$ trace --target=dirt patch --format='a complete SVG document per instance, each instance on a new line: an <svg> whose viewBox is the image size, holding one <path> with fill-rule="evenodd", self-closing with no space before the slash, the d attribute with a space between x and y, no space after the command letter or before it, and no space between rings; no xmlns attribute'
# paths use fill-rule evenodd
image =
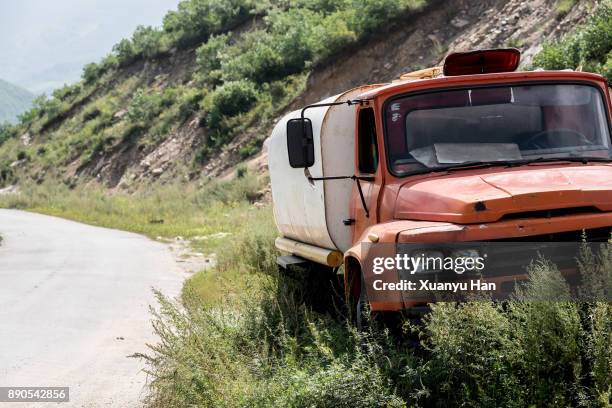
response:
<svg viewBox="0 0 612 408"><path fill-rule="evenodd" d="M166 243L169 247L174 257L177 264L182 271L189 275L214 267L216 264L216 253L206 255L193 250L190 240L187 240L181 237L176 237L173 239L165 239L159 236L156 240ZM193 240L197 240L202 237L194 237Z"/></svg>

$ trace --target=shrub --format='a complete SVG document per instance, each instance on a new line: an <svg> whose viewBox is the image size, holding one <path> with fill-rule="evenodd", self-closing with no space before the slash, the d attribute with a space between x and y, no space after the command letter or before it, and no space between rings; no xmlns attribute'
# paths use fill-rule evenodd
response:
<svg viewBox="0 0 612 408"><path fill-rule="evenodd" d="M136 91L129 105L127 115L131 121L141 123L147 122L154 117L158 115L163 107L163 99L160 94L155 92L148 94L141 88Z"/></svg>
<svg viewBox="0 0 612 408"><path fill-rule="evenodd" d="M65 101L70 98L78 94L82 89L81 85L78 83L71 85L64 85L63 87L55 89L52 94L53 98L57 99L61 101Z"/></svg>
<svg viewBox="0 0 612 408"><path fill-rule="evenodd" d="M581 359L579 344L582 332L577 304L571 301L569 288L555 265L543 259L539 259L529 266L529 280L523 289L517 290L515 301L510 303L509 318L513 321L522 354L521 368L527 401L537 406L566 406L572 403L579 381Z"/></svg>
<svg viewBox="0 0 612 408"><path fill-rule="evenodd" d="M351 11L343 11L334 13L329 16L322 19L321 24L314 27L311 42L313 48L314 60L321 60L326 58L346 46L356 41L358 37L357 33L349 27L349 23Z"/></svg>
<svg viewBox="0 0 612 408"><path fill-rule="evenodd" d="M165 32L172 36L173 40L180 46L187 46L204 41L212 34L218 34L234 26L247 19L254 8L255 2L248 0L225 0L221 1L209 0L184 0L179 3L177 11L171 11L164 17L163 26Z"/></svg>
<svg viewBox="0 0 612 408"><path fill-rule="evenodd" d="M141 56L147 59L151 59L163 51L163 33L161 30L148 26L141 26L143 25L137 27L132 37L133 52L134 56Z"/></svg>
<svg viewBox="0 0 612 408"><path fill-rule="evenodd" d="M297 369L282 371L280 375L274 379L278 384L273 385L279 387L283 390L273 401L267 401L266 395L259 394L257 400L267 402L266 406L301 408L308 408L313 407L326 408L401 408L406 406L402 399L395 395L381 371L359 354L356 359L352 361L335 360L328 366L323 365L309 370L301 370ZM257 405L254 401L248 401Z"/></svg>
<svg viewBox="0 0 612 408"><path fill-rule="evenodd" d="M202 82L212 87L220 84L222 75L221 66L221 53L227 48L227 44L230 34L224 34L226 35L213 36L205 43L198 48L196 52L196 62Z"/></svg>
<svg viewBox="0 0 612 408"><path fill-rule="evenodd" d="M44 94L37 97L33 100L31 108L27 111L19 115L19 121L24 124L30 124L35 120L41 118L44 114L47 98Z"/></svg>
<svg viewBox="0 0 612 408"><path fill-rule="evenodd" d="M223 79L228 80L237 80L245 78L259 84L272 81L302 71L309 60L313 59L313 50L312 35L314 26L320 17L310 10L304 9L292 9L282 12L274 12L266 18L267 29L251 32L243 36L241 43L231 49L222 59Z"/></svg>
<svg viewBox="0 0 612 408"><path fill-rule="evenodd" d="M560 41L545 44L542 51L534 57L533 65L547 69L574 69L581 67L585 70L593 71L605 75L608 79L612 79L611 67L612 35L612 2L606 0L583 26L577 28L575 33L565 37Z"/></svg>
<svg viewBox="0 0 612 408"><path fill-rule="evenodd" d="M179 107L178 118L181 123L194 115L199 112L200 108L200 104L204 97L204 92L196 88L191 88L185 90L179 97L177 103Z"/></svg>
<svg viewBox="0 0 612 408"><path fill-rule="evenodd" d="M0 122L0 145L1 145L8 140L14 137L16 137L17 133L17 129L14 126L7 122Z"/></svg>
<svg viewBox="0 0 612 408"><path fill-rule="evenodd" d="M91 84L95 82L105 74L111 70L116 68L119 64L119 59L113 52L105 57L98 63L92 63L85 65L82 76L82 78L85 84Z"/></svg>
<svg viewBox="0 0 612 408"><path fill-rule="evenodd" d="M274 43L276 39L270 34L263 30L260 30L245 34L240 44L230 48L221 61L224 81L237 81L247 79L256 83L262 83L272 79L283 76L284 70L284 59L277 47Z"/></svg>
<svg viewBox="0 0 612 408"><path fill-rule="evenodd" d="M514 333L514 327L498 307L486 302L474 302L461 305L442 303L432 305L432 312L425 320L424 347L431 355L427 362L411 373L414 377L414 389L410 398L426 406L440 404L444 406L526 407L516 370L523 354Z"/></svg>
<svg viewBox="0 0 612 408"><path fill-rule="evenodd" d="M101 70L99 65L95 63L90 63L86 65L85 64L83 71L82 78L86 84L88 84L92 83L96 80L101 76Z"/></svg>
<svg viewBox="0 0 612 408"><path fill-rule="evenodd" d="M370 34L381 27L390 20L397 18L409 10L416 9L427 3L423 0L370 0L365 2L361 2L357 0L353 0L352 8L354 12L353 16L350 22L350 26L354 31L364 35Z"/></svg>
<svg viewBox="0 0 612 408"><path fill-rule="evenodd" d="M257 99L257 91L253 83L245 80L228 82L221 86L211 93L205 102L206 107L208 111L208 125L213 128L218 127L223 117L231 117L243 112L248 111Z"/></svg>
<svg viewBox="0 0 612 408"><path fill-rule="evenodd" d="M113 54L117 59L119 66L125 66L130 64L136 59L137 53L135 49L134 45L131 40L127 39L122 39L121 41L113 46Z"/></svg>

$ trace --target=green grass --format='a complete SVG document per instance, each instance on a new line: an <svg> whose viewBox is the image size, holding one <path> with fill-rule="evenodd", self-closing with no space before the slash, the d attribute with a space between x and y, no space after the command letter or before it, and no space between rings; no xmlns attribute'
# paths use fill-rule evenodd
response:
<svg viewBox="0 0 612 408"><path fill-rule="evenodd" d="M576 3L576 0L558 0L555 6L555 12L558 17L561 17L566 15L573 7Z"/></svg>
<svg viewBox="0 0 612 408"><path fill-rule="evenodd" d="M531 267L532 283L517 295L517 300L503 305L485 301L460 304L440 303L435 305L421 327L405 323L403 335L391 335L387 329L374 321L366 332L357 332L346 319L347 314L340 305L336 313L315 313L308 302L304 302L304 284L309 278L278 274L274 266L273 231L254 228L229 246L220 256L217 272L232 278L217 290L215 303L203 301L197 290L210 275L198 274L188 282L181 305L158 294L160 306L154 313L154 326L161 341L139 356L145 359L152 382L151 407L359 407L524 407L528 406L547 407L569 406L608 407L611 394L609 368L612 361L611 339L612 317L609 303L580 304L568 301L540 302L541 290L559 282L560 274L554 266L542 260ZM406 340L408 336L419 339L421 346L415 350ZM593 374L585 374L584 361L590 364Z"/></svg>
<svg viewBox="0 0 612 408"><path fill-rule="evenodd" d="M503 305L484 301L461 304L438 303L420 327L405 322L401 332L391 335L388 329L374 320L365 332L357 332L349 322L349 314L340 301L326 312L317 312L309 300L316 277L304 271L293 275L277 273L273 240L276 234L269 207L258 209L250 203L265 182L242 170L235 180L203 186L173 185L145 190L129 195L83 186L70 189L61 184L23 185L20 195L1 196L0 206L33 210L95 224L169 238L179 235L192 240L201 252L218 254L215 268L194 274L186 283L180 301L170 300L158 293L159 304L153 311L153 327L160 340L137 356L144 359L151 381L150 407L197 407L425 407L436 406L459 407L550 407L563 406L608 407L611 394L609 370L612 359L612 314L609 303L533 302L548 293L547 288L554 286L565 290L556 267L542 261L531 266L532 284L517 294L517 300ZM601 268L607 258L581 257L584 267ZM221 238L200 239L221 232L231 234ZM419 340L421 346L415 350L408 338ZM317 281L321 290L329 290L324 281Z"/></svg>
<svg viewBox="0 0 612 408"><path fill-rule="evenodd" d="M0 207L22 209L65 218L100 226L136 232L152 237L173 238L179 236L187 239L200 238L192 242L194 246L206 252L215 252L227 239L208 237L219 232L229 233L228 239L242 234L245 229L260 217L270 219L270 207L259 209L253 206L251 202L257 199L259 193L266 181L248 173L242 177L228 182L212 182L202 187L180 184L161 186L154 188L145 188L131 195L119 192L110 193L105 188L93 186L80 186L70 188L62 183L48 182L41 184L30 183L20 185L20 193L0 196Z"/></svg>
<svg viewBox="0 0 612 408"><path fill-rule="evenodd" d="M173 240L178 236L186 240L194 250L207 255L224 253L233 241L239 240L253 230L267 231L270 236L275 231L272 219L272 212L270 206L256 207L252 204L267 181L243 170L240 177L228 182L212 182L202 187L181 184L158 186L152 189L145 188L133 194L113 193L99 186L78 186L72 189L62 183L48 182L41 184L30 183L21 185L19 194L0 195L0 207L26 210L73 220L93 225L141 233L154 239ZM219 294L226 288L237 282L235 269L222 274L218 268L196 274L185 286L203 301L214 303L220 299Z"/></svg>

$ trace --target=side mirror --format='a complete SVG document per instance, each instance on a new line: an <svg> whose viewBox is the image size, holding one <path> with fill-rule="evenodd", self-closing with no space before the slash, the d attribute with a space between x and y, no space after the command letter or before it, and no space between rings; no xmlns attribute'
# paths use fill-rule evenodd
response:
<svg viewBox="0 0 612 408"><path fill-rule="evenodd" d="M295 118L297 119L292 119L287 122L287 144L289 160L289 163L292 168L306 168L311 167L314 163L314 148L312 124L309 118Z"/></svg>

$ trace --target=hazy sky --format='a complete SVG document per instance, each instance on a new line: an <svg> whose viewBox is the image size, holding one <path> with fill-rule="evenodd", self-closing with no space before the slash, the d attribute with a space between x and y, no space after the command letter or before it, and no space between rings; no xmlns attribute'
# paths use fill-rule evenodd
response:
<svg viewBox="0 0 612 408"><path fill-rule="evenodd" d="M160 26L164 15L169 9L175 9L180 0L0 0L0 78L23 86L34 92L39 93L78 79L84 65L89 62L97 61L111 50L112 46L122 38L129 37L138 25L147 25Z"/></svg>

